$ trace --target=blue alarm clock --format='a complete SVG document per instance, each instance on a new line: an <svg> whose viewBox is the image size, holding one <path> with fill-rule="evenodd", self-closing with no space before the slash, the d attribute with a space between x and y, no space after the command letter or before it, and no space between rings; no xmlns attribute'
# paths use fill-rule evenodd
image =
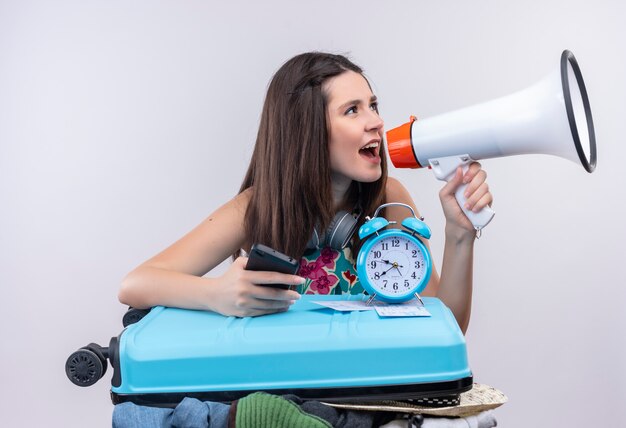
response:
<svg viewBox="0 0 626 428"><path fill-rule="evenodd" d="M418 237L429 239L431 235L430 229L422 220L417 218L412 208L408 205L400 203L389 203L381 205L375 212L374 216L361 226L359 230L359 237L365 241L358 254L356 263L359 280L364 288L371 296L370 301L374 298L382 301L396 303L410 300L415 297L419 298L419 294L426 286L430 278L432 270L432 260L428 249ZM403 229L385 228L394 222L390 222L382 217L377 217L380 210L391 205L402 206L410 210L413 216L405 218L402 222Z"/></svg>

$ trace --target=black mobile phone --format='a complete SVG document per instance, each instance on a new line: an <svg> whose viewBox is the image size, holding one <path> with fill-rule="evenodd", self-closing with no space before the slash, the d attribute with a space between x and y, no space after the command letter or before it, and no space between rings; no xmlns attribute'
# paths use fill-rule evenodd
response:
<svg viewBox="0 0 626 428"><path fill-rule="evenodd" d="M299 261L262 244L257 243L252 246L246 266L246 270L261 271L269 271L290 274L296 274L299 267ZM289 289L290 284L257 284L259 285L279 288L284 289Z"/></svg>

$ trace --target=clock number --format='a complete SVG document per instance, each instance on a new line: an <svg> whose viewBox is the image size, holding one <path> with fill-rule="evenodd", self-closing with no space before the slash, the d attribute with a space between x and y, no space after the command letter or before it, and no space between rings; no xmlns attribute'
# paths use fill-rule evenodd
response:
<svg viewBox="0 0 626 428"><path fill-rule="evenodd" d="M380 258L382 255L381 251L374 251L373 253L375 258Z"/></svg>
<svg viewBox="0 0 626 428"><path fill-rule="evenodd" d="M421 263L420 261L416 261L415 263L415 267L416 269L420 269L421 267Z"/></svg>
<svg viewBox="0 0 626 428"><path fill-rule="evenodd" d="M377 264L376 261L371 261L370 264L370 268L372 269L376 269Z"/></svg>
<svg viewBox="0 0 626 428"><path fill-rule="evenodd" d="M408 280L405 280L404 282L404 286L405 288L409 288L410 286L410 284Z"/></svg>
<svg viewBox="0 0 626 428"><path fill-rule="evenodd" d="M386 288L388 283L388 280L383 280L383 288Z"/></svg>
<svg viewBox="0 0 626 428"><path fill-rule="evenodd" d="M388 243L383 243L381 244L382 246L382 250L386 251L390 248L388 248Z"/></svg>
<svg viewBox="0 0 626 428"><path fill-rule="evenodd" d="M380 274L379 272L375 272L374 276L375 280L379 280L380 278Z"/></svg>
<svg viewBox="0 0 626 428"><path fill-rule="evenodd" d="M392 247L398 247L400 246L400 242L399 239L392 239Z"/></svg>
<svg viewBox="0 0 626 428"><path fill-rule="evenodd" d="M417 258L417 252L418 254L417 250L413 250L412 252L412 256L413 258Z"/></svg>
<svg viewBox="0 0 626 428"><path fill-rule="evenodd" d="M416 279L416 272L414 271L411 276L413 279Z"/></svg>
<svg viewBox="0 0 626 428"><path fill-rule="evenodd" d="M396 282L394 282L393 287L394 290L398 290L398 283Z"/></svg>

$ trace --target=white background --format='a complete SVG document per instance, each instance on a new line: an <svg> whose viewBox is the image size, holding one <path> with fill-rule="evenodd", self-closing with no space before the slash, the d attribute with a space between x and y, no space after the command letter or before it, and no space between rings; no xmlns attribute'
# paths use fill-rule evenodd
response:
<svg viewBox="0 0 626 428"><path fill-rule="evenodd" d="M624 289L625 282L624 124L626 9L619 1L463 1L204 1L66 1L44 2L0 0L0 406L3 426L109 426L112 408L108 394L111 371L93 388L77 388L65 378L64 363L71 352L92 341L103 345L120 332L124 308L116 298L120 280L131 269L178 238L236 193L249 161L265 90L272 75L289 57L310 49L345 53L364 68L378 96L388 129L405 122L411 114L426 117L522 90L556 68L562 49L572 49L581 66L590 96L598 142L598 169L591 175L572 162L551 156L531 155L483 161L495 199L496 217L476 245L473 317L467 338L471 364L476 381L498 387L511 401L496 412L501 427L617 426L626 397ZM404 181L433 231L432 246L436 262L441 262L443 222L437 193L441 185L429 171L392 170L390 174Z"/></svg>

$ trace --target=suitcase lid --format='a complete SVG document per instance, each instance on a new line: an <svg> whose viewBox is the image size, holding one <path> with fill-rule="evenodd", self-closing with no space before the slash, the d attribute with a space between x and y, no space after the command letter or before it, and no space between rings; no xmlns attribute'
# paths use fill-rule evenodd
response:
<svg viewBox="0 0 626 428"><path fill-rule="evenodd" d="M380 318L375 311L341 312L318 305L313 301L345 299L349 296L304 295L287 312L251 318L225 317L212 312L156 307L140 321L124 330L119 339L121 386L111 388L117 394L183 393L209 391L276 390L312 388L335 388L394 385L453 381L471 376L464 338L451 312L438 298L423 298L431 317Z"/></svg>

